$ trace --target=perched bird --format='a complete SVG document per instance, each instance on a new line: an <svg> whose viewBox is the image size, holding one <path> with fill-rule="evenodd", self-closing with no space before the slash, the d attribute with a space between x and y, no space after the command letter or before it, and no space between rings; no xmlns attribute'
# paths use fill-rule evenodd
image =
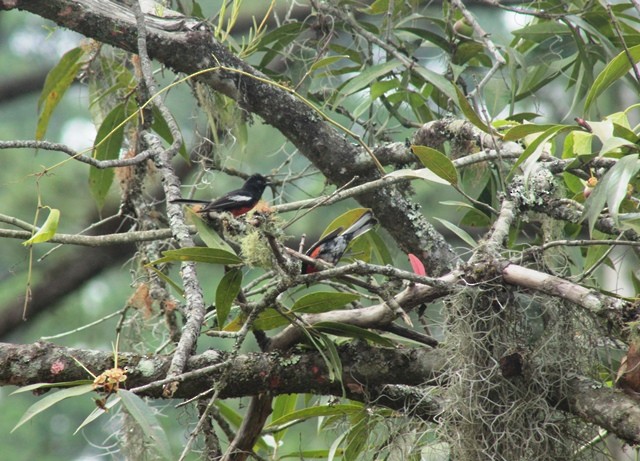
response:
<svg viewBox="0 0 640 461"><path fill-rule="evenodd" d="M213 201L207 201L188 199L182 199L172 200L171 203L195 204L204 205L195 211L204 216L211 219L211 213L229 212L235 217L241 216L254 208L257 203L260 199L266 187L269 183L266 177L259 174L254 174L248 178L244 184L240 189L234 190Z"/></svg>
<svg viewBox="0 0 640 461"><path fill-rule="evenodd" d="M345 252L350 242L355 238L363 234L373 228L378 223L371 211L367 211L353 224L343 232L342 226L336 229L314 244L307 250L306 255L314 259L319 259L335 265L341 258ZM308 274L318 272L317 268L310 264L303 262L302 267L302 274Z"/></svg>

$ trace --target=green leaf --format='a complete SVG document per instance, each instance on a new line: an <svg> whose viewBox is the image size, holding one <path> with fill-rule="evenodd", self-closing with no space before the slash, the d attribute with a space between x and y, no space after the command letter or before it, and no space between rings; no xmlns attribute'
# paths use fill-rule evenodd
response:
<svg viewBox="0 0 640 461"><path fill-rule="evenodd" d="M124 122L128 115L127 110L127 103L122 103L118 105L106 116L98 130L95 140L94 145L93 157L98 160L108 160L117 159L123 144L124 134ZM91 193L94 198L99 209L103 207L108 192L113 182L115 172L113 168L107 168L101 169L91 166L89 174L89 184Z"/></svg>
<svg viewBox="0 0 640 461"><path fill-rule="evenodd" d="M574 194L578 194L582 193L584 189L584 185L583 181L573 174L566 171L562 173L562 175L564 182L569 191Z"/></svg>
<svg viewBox="0 0 640 461"><path fill-rule="evenodd" d="M163 252L163 257L149 264L155 265L166 262L185 261L189 261L202 262L210 264L219 264L230 265L242 263L242 259L236 255L225 250L202 247L191 247L174 250L168 250Z"/></svg>
<svg viewBox="0 0 640 461"><path fill-rule="evenodd" d="M618 224L618 216L620 207L627 194L627 186L631 180L635 177L640 168L639 158L638 154L632 154L622 158L607 172L606 176L610 176L609 181L609 185L607 195L607 202L610 214L616 224Z"/></svg>
<svg viewBox="0 0 640 461"><path fill-rule="evenodd" d="M291 422L304 420L317 417L334 416L346 416L355 414L362 411L364 405L354 404L337 404L335 405L318 406L310 407L290 412L277 418L272 418L271 423L266 426L265 431Z"/></svg>
<svg viewBox="0 0 640 461"><path fill-rule="evenodd" d="M412 145L411 148L412 152L416 155L424 166L449 183L456 186L458 182L458 173L453 163L447 156L436 150L426 146Z"/></svg>
<svg viewBox="0 0 640 461"><path fill-rule="evenodd" d="M549 125L527 124L521 124L523 125L518 125L510 129L505 133L504 137L504 141L513 141L517 140L522 139L532 134L543 132L556 126L557 125Z"/></svg>
<svg viewBox="0 0 640 461"><path fill-rule="evenodd" d="M370 99L373 100L377 99L380 96L391 90L399 87L400 83L397 79L388 79L390 80L377 81L372 84L370 88Z"/></svg>
<svg viewBox="0 0 640 461"><path fill-rule="evenodd" d="M333 382L337 380L341 382L342 380L342 363L338 351L334 342L326 334L320 334L319 338L321 345L319 345L318 349L322 356L327 366L329 374L329 381ZM317 341L316 344L318 346Z"/></svg>
<svg viewBox="0 0 640 461"><path fill-rule="evenodd" d="M577 131L570 131L565 138L562 157L563 159L585 155L591 155L592 151L592 142L594 135L591 133L575 130Z"/></svg>
<svg viewBox="0 0 640 461"><path fill-rule="evenodd" d="M90 413L74 432L74 435L99 417L106 413L117 404L121 401L121 397L116 397L107 401L103 408L97 407Z"/></svg>
<svg viewBox="0 0 640 461"><path fill-rule="evenodd" d="M587 253L584 262L584 266L583 270L586 271L592 269L593 265L600 260L600 259L611 247L608 245L591 245L587 247ZM608 235L600 232L596 230L594 230L592 235L593 239L601 240L600 239L606 240L612 238Z"/></svg>
<svg viewBox="0 0 640 461"><path fill-rule="evenodd" d="M437 34L426 28L402 27L396 28L396 32L407 32L417 36L421 38L430 45L434 45L449 53L451 49L449 41L440 35Z"/></svg>
<svg viewBox="0 0 640 461"><path fill-rule="evenodd" d="M131 392L123 389L118 389L118 395L121 399L122 405L137 423L144 434L154 442L149 446L154 448L166 460L174 460L168 440L167 436L155 415L153 409L145 403L143 399Z"/></svg>
<svg viewBox="0 0 640 461"><path fill-rule="evenodd" d="M326 308L324 312L337 309L360 298L358 294L353 293L333 292L325 292L319 291L304 295L297 299L292 306L291 310L295 312L309 312L322 306Z"/></svg>
<svg viewBox="0 0 640 461"><path fill-rule="evenodd" d="M289 453L283 454L278 456L278 459L282 459L293 458L297 460L318 459L327 460L329 455L329 450L323 449L319 449L317 450L310 450L294 451ZM342 456L343 450L339 449L335 453Z"/></svg>
<svg viewBox="0 0 640 461"><path fill-rule="evenodd" d="M183 298L185 297L184 290L166 274L157 268L152 265L155 263L149 263L144 266L154 271L156 275L169 285Z"/></svg>
<svg viewBox="0 0 640 461"><path fill-rule="evenodd" d="M239 428L242 423L243 417L236 411L228 405L220 400L216 400L215 404L219 411L222 416L235 428ZM263 437L259 437L255 445L262 450L268 450L271 448L265 442Z"/></svg>
<svg viewBox="0 0 640 461"><path fill-rule="evenodd" d="M385 347L393 347L394 343L391 340L369 330L353 325L346 324L338 322L318 322L311 327L314 329L331 335L367 340L374 343L379 344Z"/></svg>
<svg viewBox="0 0 640 461"><path fill-rule="evenodd" d="M464 226L480 228L483 227L487 227L491 225L491 220L489 216L479 210L472 207L460 220L459 224Z"/></svg>
<svg viewBox="0 0 640 461"><path fill-rule="evenodd" d="M21 387L17 389L9 394L12 395L27 392L32 392L36 390L43 389L57 388L64 387L75 387L88 384L92 384L94 380L79 380L75 381L54 383L38 383Z"/></svg>
<svg viewBox="0 0 640 461"><path fill-rule="evenodd" d="M38 414L44 411L54 405L68 398L80 396L94 391L93 384L86 384L83 385L60 390L60 391L48 395L39 400L28 408L14 428L11 430L11 434L22 425Z"/></svg>
<svg viewBox="0 0 640 461"><path fill-rule="evenodd" d="M530 143L514 164L508 176L512 177L515 173L520 165L531 157L532 160L538 157L542 154L542 145L554 136L563 131L575 130L580 129L575 126L557 125L553 125L538 136L536 137L534 141Z"/></svg>
<svg viewBox="0 0 640 461"><path fill-rule="evenodd" d="M632 64L636 64L640 59L640 45L636 45L625 51L620 52L600 73L596 78L590 90L586 96L584 110L587 111L594 100L616 81L626 75L631 68ZM629 61L628 55L630 55L633 63Z"/></svg>
<svg viewBox="0 0 640 461"><path fill-rule="evenodd" d="M266 34L261 38L255 48L262 48L267 45L281 40L286 39L290 41L297 36L304 27L304 23L292 21L281 26Z"/></svg>
<svg viewBox="0 0 640 461"><path fill-rule="evenodd" d="M330 56L322 58L317 61L313 63L309 70L312 71L328 66L340 60L346 58L350 57L347 55L333 55L335 56Z"/></svg>
<svg viewBox="0 0 640 461"><path fill-rule="evenodd" d="M535 42L540 43L546 39L561 35L567 35L571 33L570 29L567 25L552 21L542 21L542 22L531 24L523 28L515 30L511 32L516 37L530 40Z"/></svg>
<svg viewBox="0 0 640 461"><path fill-rule="evenodd" d="M433 218L438 221L444 226L458 236L462 240L471 248L477 248L477 242L465 231L451 222L435 217Z"/></svg>
<svg viewBox="0 0 640 461"><path fill-rule="evenodd" d="M190 208L187 206L187 213L189 213L196 228L199 236L207 247L226 251L230 253L237 254L228 243L210 226L203 220L201 216Z"/></svg>
<svg viewBox="0 0 640 461"><path fill-rule="evenodd" d="M619 219L621 229L625 230L630 229L635 232L640 234L640 214L636 213L627 215L623 216L622 215ZM640 275L640 272L637 273Z"/></svg>
<svg viewBox="0 0 640 461"><path fill-rule="evenodd" d="M587 220L590 234L592 233L596 222L606 203L609 208L609 212L617 225L618 223L618 213L620 205L626 196L628 183L640 169L640 164L638 154L632 154L624 157L617 162L599 181L584 204L583 214L581 221Z"/></svg>
<svg viewBox="0 0 640 461"><path fill-rule="evenodd" d="M216 311L219 329L222 329L230 311L232 305L240 290L243 276L241 269L231 269L224 275L217 288L215 298Z"/></svg>
<svg viewBox="0 0 640 461"><path fill-rule="evenodd" d="M314 292L305 295L296 300L291 308L288 312L284 312L285 316L274 309L267 309L259 315L254 323L255 328L263 330L268 330L289 324L289 320L285 317L287 313L296 314L319 313L335 310L359 299L359 295L351 293L329 292ZM234 320L233 324L238 323L238 329L241 325ZM227 329L232 326L230 323Z"/></svg>
<svg viewBox="0 0 640 461"><path fill-rule="evenodd" d="M273 411L271 415L271 419L272 421L285 416L295 411L298 399L298 394L283 394L275 397L273 404ZM273 434L273 435L277 443L282 440L287 431L284 429Z"/></svg>
<svg viewBox="0 0 640 461"><path fill-rule="evenodd" d="M458 94L456 91L455 87L451 82L441 75L422 66L417 66L412 68L412 72L416 74L427 82L431 84L450 99L451 101L458 102Z"/></svg>
<svg viewBox="0 0 640 461"><path fill-rule="evenodd" d="M342 214L333 220L326 228L320 237L322 238L324 237L336 229L341 228L346 229L357 221L365 212L370 211L368 208L354 208Z"/></svg>
<svg viewBox="0 0 640 461"><path fill-rule="evenodd" d="M370 246L376 261L383 265L393 264L393 259L389 250L384 240L379 236L377 232L368 232L360 238L366 239L370 242Z"/></svg>
<svg viewBox="0 0 640 461"><path fill-rule="evenodd" d="M450 185L450 182L443 179L439 176L426 167L421 169L403 169L394 171L384 176L385 177L398 177L418 179L422 179L427 181L446 185Z"/></svg>
<svg viewBox="0 0 640 461"><path fill-rule="evenodd" d="M349 427L347 435L345 439L347 444L344 453L343 459L353 460L358 459L367 444L368 439L372 429L372 424L369 417L363 415L363 417Z"/></svg>
<svg viewBox="0 0 640 461"><path fill-rule="evenodd" d="M170 129L160 110L154 105L152 107L153 119L153 123L150 127L167 142L172 145L174 139ZM186 149L186 145L183 136L183 141L178 152L182 156L185 161L189 162L190 160L189 155Z"/></svg>
<svg viewBox="0 0 640 461"><path fill-rule="evenodd" d="M59 224L60 212L58 209L46 207L50 210L48 216L44 223L32 237L26 241L21 243L26 246L33 244L45 242L49 240L54 236Z"/></svg>
<svg viewBox="0 0 640 461"><path fill-rule="evenodd" d="M81 59L84 55L84 51L80 46L65 53L58 63L50 70L46 78L44 86L38 102L38 108L39 114L35 136L37 140L41 140L46 133L51 115L65 93L73 82L82 65Z"/></svg>
<svg viewBox="0 0 640 461"><path fill-rule="evenodd" d="M340 96L345 97L357 92L369 86L380 77L385 75L394 69L400 66L400 62L396 59L392 59L392 60L379 64L367 67L355 77L347 81L344 86L340 90Z"/></svg>
<svg viewBox="0 0 640 461"><path fill-rule="evenodd" d="M469 103L464 94L455 84L454 88L457 94L457 99L458 105L463 113L470 122L475 126L485 132L491 134L491 130L482 120Z"/></svg>

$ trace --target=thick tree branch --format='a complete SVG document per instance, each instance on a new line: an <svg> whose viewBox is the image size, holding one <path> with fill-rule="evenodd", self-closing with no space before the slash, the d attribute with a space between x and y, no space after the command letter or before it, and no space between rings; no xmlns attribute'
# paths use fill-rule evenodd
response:
<svg viewBox="0 0 640 461"><path fill-rule="evenodd" d="M330 382L327 368L320 353L309 352L303 354L255 353L240 355L232 359L229 365L234 371L227 377L227 381L220 393L220 398L232 398L257 395L267 392L274 394L291 393L311 393L342 396L342 387L338 381ZM109 351L84 350L57 346L51 343L39 342L25 345L0 343L0 386L14 385L19 386L40 383L59 383L93 378L76 362L75 358L96 375L113 367L113 353ZM339 351L343 366L343 383L367 386L383 386L388 384L419 385L435 385L440 371L446 362L442 352L429 348L419 349L397 349L373 347L360 343L341 347ZM212 385L222 374L229 354L212 350L188 358L185 374L175 377L181 383L173 398L190 398L210 389ZM125 387L132 389L164 380L172 357L156 355L152 357L129 353L119 353L119 363L128 369ZM140 395L157 398L162 397L162 385L156 385L143 390ZM208 372L197 372L208 366Z"/></svg>
<svg viewBox="0 0 640 461"><path fill-rule="evenodd" d="M339 351L343 367L343 382L349 398L404 411L430 421L441 411L440 403L423 390L423 386L447 385L439 381L440 374L446 365L446 358L440 350L428 348L412 349L377 348L360 343L341 347ZM317 352L283 355L272 353L260 353L241 355L232 360L233 371L221 393L222 399L261 394L308 393L342 396L341 383L329 381L327 368L321 355ZM96 374L113 367L113 352L67 348L40 342L35 344L23 345L0 343L0 386L23 386L39 383L59 383L93 378L72 358L77 359ZM630 443L640 443L640 408L635 400L620 391L605 387L587 378L576 377L558 385L554 404L584 420L605 428ZM174 398L190 398L206 391L222 372L222 367L213 368L212 372L198 374L197 369L223 364L228 354L212 350L189 358L185 371L193 375L181 382ZM128 370L125 386L131 388L162 380L170 364L170 357L162 356L148 357L130 353L119 353L119 360ZM140 394L152 397L161 397L161 386L156 386Z"/></svg>

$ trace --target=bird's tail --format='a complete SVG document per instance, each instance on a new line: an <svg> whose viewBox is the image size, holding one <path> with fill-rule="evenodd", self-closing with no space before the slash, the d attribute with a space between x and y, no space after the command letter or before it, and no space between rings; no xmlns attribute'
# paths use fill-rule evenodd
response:
<svg viewBox="0 0 640 461"><path fill-rule="evenodd" d="M344 237L349 241L363 234L373 228L377 223L376 219L371 211L367 211L353 224L343 232L340 234Z"/></svg>
<svg viewBox="0 0 640 461"><path fill-rule="evenodd" d="M204 205L210 202L205 200L189 199L174 199L176 200L171 200L170 203L179 204L197 204Z"/></svg>

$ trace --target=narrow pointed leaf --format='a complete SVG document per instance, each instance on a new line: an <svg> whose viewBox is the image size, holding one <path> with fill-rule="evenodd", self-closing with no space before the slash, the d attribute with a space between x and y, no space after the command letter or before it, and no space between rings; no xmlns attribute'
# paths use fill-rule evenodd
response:
<svg viewBox="0 0 640 461"><path fill-rule="evenodd" d="M216 291L215 302L218 325L221 330L223 328L233 303L237 296L240 290L243 276L241 270L237 269L231 269L224 275L219 284Z"/></svg>
<svg viewBox="0 0 640 461"><path fill-rule="evenodd" d="M396 170L384 176L387 177L399 177L417 179L422 179L427 181L446 185L450 185L449 181L443 179L439 176L426 167L421 169L408 169Z"/></svg>
<svg viewBox="0 0 640 461"><path fill-rule="evenodd" d="M477 245L477 242L465 231L451 222L438 218L434 218L437 220L448 229L454 233L470 247L474 249Z"/></svg>
<svg viewBox="0 0 640 461"><path fill-rule="evenodd" d="M422 261L413 254L410 253L407 255L414 273L421 276L426 276L426 270Z"/></svg>
<svg viewBox="0 0 640 461"><path fill-rule="evenodd" d="M215 248L224 250L230 253L236 254L229 244L195 212L189 208L188 209L193 222L198 232L198 234L204 243L210 248Z"/></svg>
<svg viewBox="0 0 640 461"><path fill-rule="evenodd" d="M347 304L355 301L359 299L359 295L351 293L329 292L314 292L303 296L296 300L289 312L298 314L327 312L341 308ZM260 314L254 323L254 327L263 330L268 330L282 326L287 325L290 321L284 316L274 309L267 309ZM237 328L241 326L242 322L237 322ZM235 323L235 320L228 325L228 327Z"/></svg>
<svg viewBox="0 0 640 461"><path fill-rule="evenodd" d="M223 402L219 400L215 402L215 404L221 414L234 428L238 428L242 423L243 417L235 410L228 405ZM262 450L268 450L271 448L265 442L263 437L259 437L256 443L256 447L258 447Z"/></svg>
<svg viewBox="0 0 640 461"><path fill-rule="evenodd" d="M337 336L347 337L367 340L385 347L393 347L393 341L378 334L357 326L336 322L319 322L313 325L313 328L324 333L331 334Z"/></svg>
<svg viewBox="0 0 640 461"><path fill-rule="evenodd" d="M276 397L273 404L273 411L271 415L271 420L276 420L289 414L295 411L298 399L298 394L283 394ZM287 431L284 429L272 434L277 442L283 439Z"/></svg>
<svg viewBox="0 0 640 461"><path fill-rule="evenodd" d="M294 421L303 420L316 417L331 416L348 416L362 411L363 407L362 405L354 404L338 404L332 405L310 407L290 412L277 418L272 419L271 423L264 428L267 430Z"/></svg>
<svg viewBox="0 0 640 461"><path fill-rule="evenodd" d="M358 220L365 212L370 211L368 208L355 208L348 211L342 214L333 220L326 228L322 234L321 238L327 235L336 229L340 227L346 229Z"/></svg>
<svg viewBox="0 0 640 461"><path fill-rule="evenodd" d="M192 247L175 250L168 250L163 252L163 257L151 263L152 264L158 264L166 262L187 261L202 262L212 264L219 264L230 265L242 263L242 259L236 255L225 250L202 247Z"/></svg>
<svg viewBox="0 0 640 461"><path fill-rule="evenodd" d="M161 112L154 104L152 109L153 115L153 120L152 129L159 135L167 142L171 144L173 143L174 139L173 135L166 121ZM178 151L181 156L184 160L188 162L190 161L189 156L187 152L185 143L183 137L183 141Z"/></svg>
<svg viewBox="0 0 640 461"><path fill-rule="evenodd" d="M48 395L39 400L28 408L16 425L11 431L11 433L38 414L44 411L54 405L68 398L80 396L94 391L93 384L85 384L87 385L78 386L66 389L64 389Z"/></svg>
<svg viewBox="0 0 640 461"><path fill-rule="evenodd" d="M638 154L632 154L622 158L606 173L612 177L609 182L607 196L607 202L611 216L617 224L620 205L627 195L627 186L631 180L635 177L640 168L639 158Z"/></svg>
<svg viewBox="0 0 640 461"><path fill-rule="evenodd" d="M417 156L423 165L441 178L445 180L450 184L457 185L458 181L458 176L457 171L453 163L450 159L440 152L427 146L413 145L411 148L412 152Z"/></svg>
<svg viewBox="0 0 640 461"><path fill-rule="evenodd" d="M118 394L123 406L136 422L145 435L153 441L152 447L165 459L170 461L175 459L171 452L171 448L168 442L167 436L155 415L154 410L147 405L142 398L131 392L123 389L119 389Z"/></svg>
<svg viewBox="0 0 640 461"><path fill-rule="evenodd" d="M44 86L38 102L38 108L39 114L35 136L37 140L43 139L48 127L49 121L53 112L65 93L72 84L82 65L81 59L84 55L84 51L80 46L65 53L58 63L49 72L46 78Z"/></svg>
<svg viewBox="0 0 640 461"><path fill-rule="evenodd" d="M167 275L163 272L155 267L154 267L153 263L149 263L144 266L151 269L156 275L173 288L180 296L184 298L184 290L175 282Z"/></svg>
<svg viewBox="0 0 640 461"><path fill-rule="evenodd" d="M632 64L640 62L640 45L636 45L625 51L620 52L600 73L596 78L585 100L585 106L584 110L587 111L595 99L600 95L616 81L626 75L630 71ZM633 63L628 60L630 55Z"/></svg>
<svg viewBox="0 0 640 461"><path fill-rule="evenodd" d="M118 158L123 143L124 135L124 121L128 115L125 102L117 106L106 116L98 130L95 140L93 157L98 160L112 160ZM98 169L92 166L89 173L89 184L91 193L93 196L99 209L103 207L108 192L113 182L115 173L113 168Z"/></svg>
<svg viewBox="0 0 640 461"><path fill-rule="evenodd" d="M395 59L383 63L367 67L355 77L349 80L340 90L340 94L345 97L357 92L371 85L372 82L383 76L399 66L400 62Z"/></svg>
<svg viewBox="0 0 640 461"><path fill-rule="evenodd" d="M43 225L31 238L21 244L26 246L31 245L36 243L40 243L45 242L51 239L55 234L57 230L59 222L60 215L60 211L54 208L50 208L49 214Z"/></svg>
<svg viewBox="0 0 640 461"><path fill-rule="evenodd" d="M117 404L121 401L120 397L117 397L109 399L105 405L105 409L96 406L94 409L85 419L79 426L74 433L74 435L76 434L89 424L101 416L106 413Z"/></svg>
<svg viewBox="0 0 640 461"><path fill-rule="evenodd" d="M75 381L54 383L38 383L21 387L8 394L11 395L27 392L32 392L36 390L53 388L68 387L75 387L88 384L92 384L94 380L79 380Z"/></svg>
<svg viewBox="0 0 640 461"><path fill-rule="evenodd" d="M491 133L490 128L484 123L480 117L471 106L465 96L459 88L455 85L453 85L456 92L457 96L458 105L465 116L472 124L483 131L487 133Z"/></svg>

